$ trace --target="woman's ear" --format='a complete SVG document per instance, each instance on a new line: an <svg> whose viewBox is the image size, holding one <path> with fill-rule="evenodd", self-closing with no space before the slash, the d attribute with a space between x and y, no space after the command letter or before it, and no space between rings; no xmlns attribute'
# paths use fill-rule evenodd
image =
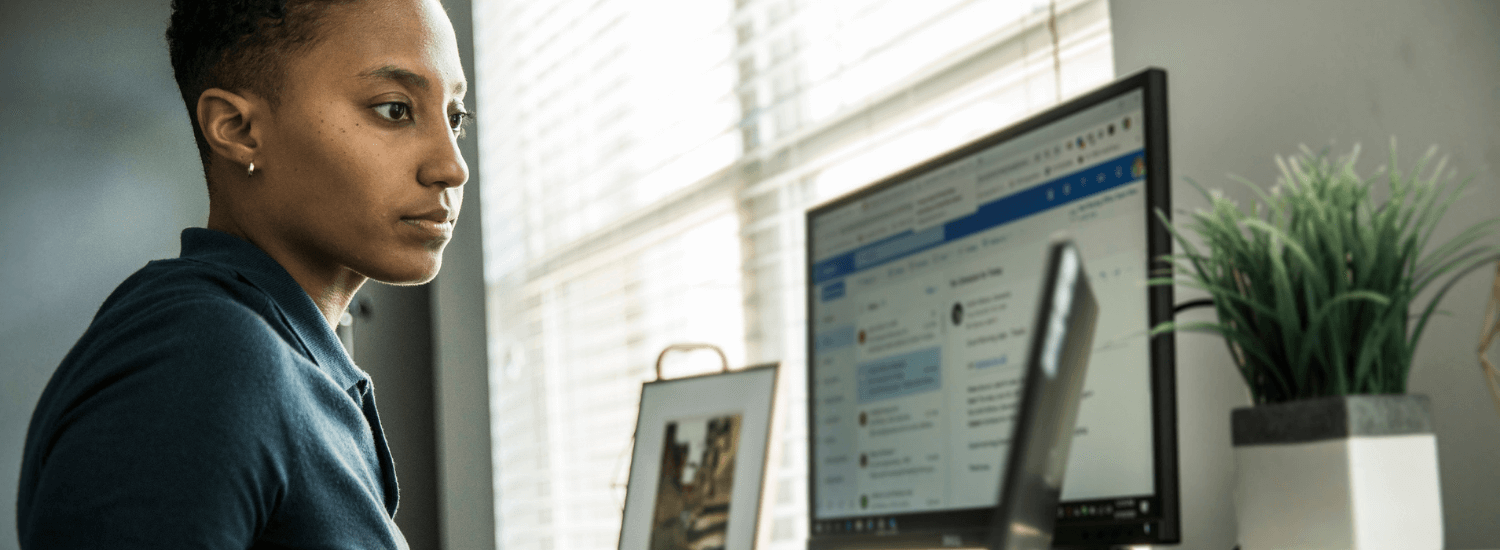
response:
<svg viewBox="0 0 1500 550"><path fill-rule="evenodd" d="M260 129L255 124L262 103L248 97L218 88L209 88L200 95L196 111L200 129L209 147L215 155L243 165L254 161L259 144Z"/></svg>

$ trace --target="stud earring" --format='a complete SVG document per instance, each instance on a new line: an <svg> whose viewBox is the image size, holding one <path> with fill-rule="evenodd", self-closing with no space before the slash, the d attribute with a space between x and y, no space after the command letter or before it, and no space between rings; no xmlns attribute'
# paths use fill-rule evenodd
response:
<svg viewBox="0 0 1500 550"><path fill-rule="evenodd" d="M247 173L247 177L253 177L255 173L255 166L253 161L251 161L248 166Z"/></svg>

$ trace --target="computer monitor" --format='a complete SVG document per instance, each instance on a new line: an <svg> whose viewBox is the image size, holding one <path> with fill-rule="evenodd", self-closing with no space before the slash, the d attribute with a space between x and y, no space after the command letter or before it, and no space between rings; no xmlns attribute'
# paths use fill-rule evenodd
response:
<svg viewBox="0 0 1500 550"><path fill-rule="evenodd" d="M1148 337L1148 328L1171 316L1171 287L1144 284L1171 244L1155 213L1170 212L1165 71L1150 68L808 211L807 217L809 336L809 548L921 548L986 545L1011 429L1040 272L1041 251L1053 232L1067 230L1082 251L1101 310L1055 528L1053 546L1076 547L1174 543L1180 541L1173 346L1171 334Z"/></svg>

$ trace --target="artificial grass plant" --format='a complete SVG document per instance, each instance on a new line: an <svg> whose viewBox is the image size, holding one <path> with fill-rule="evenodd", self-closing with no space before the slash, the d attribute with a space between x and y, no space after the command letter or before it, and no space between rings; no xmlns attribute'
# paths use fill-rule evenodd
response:
<svg viewBox="0 0 1500 550"><path fill-rule="evenodd" d="M1157 213L1178 244L1180 253L1164 257L1172 263L1175 276L1151 278L1150 284L1176 284L1207 291L1218 314L1218 322L1167 322L1154 327L1152 335L1169 330L1213 332L1222 335L1256 405L1335 395L1404 393L1415 349L1436 308L1453 283L1472 270L1500 257L1492 238L1500 217L1480 221L1440 244L1431 243L1436 226L1472 179L1455 183L1453 173L1444 173L1446 158L1433 162L1437 149L1429 149L1410 172L1399 171L1393 141L1388 165L1366 179L1354 171L1360 147L1336 161L1302 146L1301 154L1276 159L1282 175L1269 191L1241 179L1257 195L1247 214L1235 201L1188 181L1209 199L1210 209L1194 213L1182 228L1170 222L1162 212ZM1410 305L1425 289L1445 276L1449 279L1414 316ZM1377 182L1386 182L1389 193L1382 202L1371 194ZM1194 232L1204 241L1201 249L1184 237L1183 228Z"/></svg>

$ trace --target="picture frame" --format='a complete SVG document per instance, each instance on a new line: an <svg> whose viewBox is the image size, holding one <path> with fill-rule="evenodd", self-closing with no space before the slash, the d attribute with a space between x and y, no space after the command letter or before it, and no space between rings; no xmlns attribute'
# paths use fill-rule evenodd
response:
<svg viewBox="0 0 1500 550"><path fill-rule="evenodd" d="M775 363L725 372L643 383L618 549L623 550L744 550L754 548L767 454L778 367Z"/></svg>

